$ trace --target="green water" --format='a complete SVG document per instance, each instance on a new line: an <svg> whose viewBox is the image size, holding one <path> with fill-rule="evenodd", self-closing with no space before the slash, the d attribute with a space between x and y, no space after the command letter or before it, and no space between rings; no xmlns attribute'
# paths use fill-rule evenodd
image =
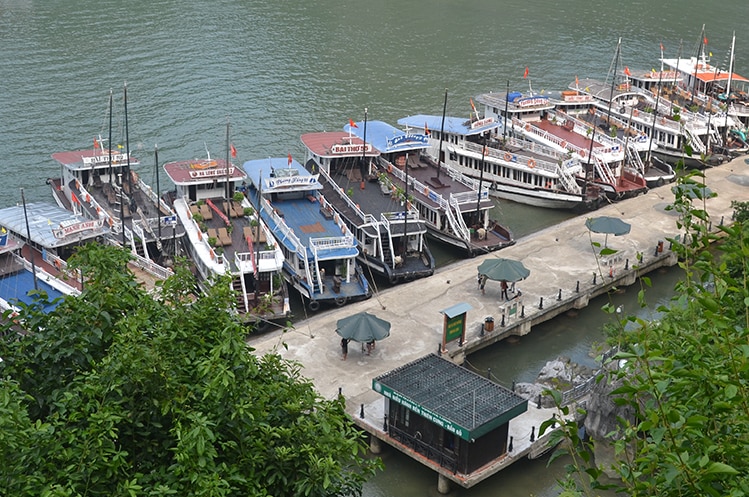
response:
<svg viewBox="0 0 749 497"><path fill-rule="evenodd" d="M303 155L299 137L304 132L341 129L350 119L362 119L366 107L369 118L391 122L414 113L441 113L445 87L449 89L448 114L469 116L471 96L490 91L504 91L509 80L511 89L563 89L577 77L605 78L620 36L624 63L633 70L657 67L661 41L669 57L694 55L703 23L714 62L727 61L732 31L736 30L736 72L749 77L749 38L741 30L749 16L747 0L725 0L716 5L694 1L519 1L341 2L326 0L265 2L245 0L56 1L0 0L0 176L0 207L20 202L19 188L24 186L27 201L52 200L45 179L60 174L51 153L91 146L96 135L108 135L107 105L109 88L115 89L115 112L121 114L123 84L127 81L130 148L143 161L139 174L155 188L157 175L152 152L157 144L161 162L222 153L227 119L240 162L270 156ZM570 332L597 327L581 315L569 321L557 320L546 333L533 334L516 346L489 351L485 363L514 364L510 378L534 375L537 363L563 349L564 344L579 342L579 356L592 339ZM544 460L521 464L473 489L456 491L456 495L555 495L559 465L547 470ZM387 470L365 488L366 497L436 495L436 475L397 453L386 456ZM557 223L569 215L502 202L494 214L519 237ZM122 137L122 118L116 115L115 139ZM442 265L457 256L448 252L438 254ZM167 189L167 178L160 176L161 189Z"/></svg>

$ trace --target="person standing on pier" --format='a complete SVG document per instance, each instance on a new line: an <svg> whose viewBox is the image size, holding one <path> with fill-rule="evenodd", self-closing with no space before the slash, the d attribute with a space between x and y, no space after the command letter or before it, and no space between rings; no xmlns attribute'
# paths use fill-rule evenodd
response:
<svg viewBox="0 0 749 497"><path fill-rule="evenodd" d="M502 280L501 283L501 298L504 298L506 302L507 301L509 300L508 293L508 285L506 280Z"/></svg>
<svg viewBox="0 0 749 497"><path fill-rule="evenodd" d="M344 362L347 358L348 348L348 344L349 340L345 338L341 338L342 359Z"/></svg>

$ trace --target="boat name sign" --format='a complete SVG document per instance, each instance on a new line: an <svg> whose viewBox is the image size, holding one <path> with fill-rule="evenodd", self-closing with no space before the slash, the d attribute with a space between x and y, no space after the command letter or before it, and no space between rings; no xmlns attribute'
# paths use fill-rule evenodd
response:
<svg viewBox="0 0 749 497"><path fill-rule="evenodd" d="M475 129L491 124L495 122L495 119L492 117L487 117L485 118L472 123L471 125L471 129Z"/></svg>
<svg viewBox="0 0 749 497"><path fill-rule="evenodd" d="M548 103L548 97L532 97L514 101L515 105L519 107L527 107L547 105Z"/></svg>
<svg viewBox="0 0 749 497"><path fill-rule="evenodd" d="M103 219L76 222L72 224L64 224L62 222L59 229L53 229L53 234L56 238L61 239L72 234L87 230L92 230L101 228L103 225Z"/></svg>
<svg viewBox="0 0 749 497"><path fill-rule="evenodd" d="M306 176L277 177L264 179L268 188L291 187L301 185L306 186L318 184L319 173L314 175Z"/></svg>
<svg viewBox="0 0 749 497"><path fill-rule="evenodd" d="M82 159L84 164L108 164L110 159L109 155L103 155L99 156L83 157ZM127 153L119 153L111 155L111 159L113 163L123 162L127 161Z"/></svg>
<svg viewBox="0 0 749 497"><path fill-rule="evenodd" d="M423 134L407 134L387 139L387 145L388 149L396 147L401 144L406 143L412 142L427 145L429 144L427 135Z"/></svg>
<svg viewBox="0 0 749 497"><path fill-rule="evenodd" d="M233 175L234 171L234 167L230 167L227 174L227 168L215 169L195 170L189 171L190 178L196 178L215 177L222 176Z"/></svg>
<svg viewBox="0 0 749 497"><path fill-rule="evenodd" d="M346 154L366 152L372 152L372 146L369 144L335 144L331 146L330 153L335 154Z"/></svg>

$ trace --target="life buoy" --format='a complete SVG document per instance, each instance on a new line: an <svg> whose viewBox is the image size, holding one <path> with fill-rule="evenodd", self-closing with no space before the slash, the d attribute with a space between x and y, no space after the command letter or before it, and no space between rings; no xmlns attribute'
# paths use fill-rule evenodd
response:
<svg viewBox="0 0 749 497"><path fill-rule="evenodd" d="M579 153L579 155L582 157L580 158L585 158L586 156L586 152L584 150L580 150Z"/></svg>
<svg viewBox="0 0 749 497"><path fill-rule="evenodd" d="M531 125L530 124L526 124L525 129L526 131L530 131L531 127Z"/></svg>
<svg viewBox="0 0 749 497"><path fill-rule="evenodd" d="M202 241L202 232L199 228L197 232L198 236L198 240L201 241Z"/></svg>
<svg viewBox="0 0 749 497"><path fill-rule="evenodd" d="M667 118L663 117L661 119L661 124L665 125L666 121L666 119Z"/></svg>
<svg viewBox="0 0 749 497"><path fill-rule="evenodd" d="M54 262L54 264L55 266L58 271L62 269L62 267L61 263L59 259L55 259Z"/></svg>
<svg viewBox="0 0 749 497"><path fill-rule="evenodd" d="M101 214L101 210L100 206L97 205L96 208L97 215L100 215Z"/></svg>
<svg viewBox="0 0 749 497"><path fill-rule="evenodd" d="M430 188L426 187L424 189L424 194L425 196L429 196L429 189Z"/></svg>
<svg viewBox="0 0 749 497"><path fill-rule="evenodd" d="M388 173L392 173L393 166L391 165L393 164L388 164L388 165L387 169Z"/></svg>
<svg viewBox="0 0 749 497"><path fill-rule="evenodd" d="M512 154L511 154L508 152L507 151L504 155L504 159L509 162L512 160Z"/></svg>
<svg viewBox="0 0 749 497"><path fill-rule="evenodd" d="M562 141L561 143L561 147L566 149L567 147L567 143L566 141Z"/></svg>
<svg viewBox="0 0 749 497"><path fill-rule="evenodd" d="M340 307L346 304L347 298L345 297L339 297L335 299L335 304Z"/></svg>
<svg viewBox="0 0 749 497"><path fill-rule="evenodd" d="M308 307L310 311L315 312L320 309L320 304L318 301L314 300L310 300L308 304Z"/></svg>
<svg viewBox="0 0 749 497"><path fill-rule="evenodd" d="M527 163L528 167L532 169L535 168L536 164L536 162L533 158L529 158Z"/></svg>
<svg viewBox="0 0 749 497"><path fill-rule="evenodd" d="M91 202L91 198L89 194L87 193L85 198L87 203L90 203Z"/></svg>
<svg viewBox="0 0 749 497"><path fill-rule="evenodd" d="M552 183L551 181L547 181L546 184L546 189L547 189L551 190L552 188Z"/></svg>
<svg viewBox="0 0 749 497"><path fill-rule="evenodd" d="M211 248L209 249L210 255L212 260L215 260L216 256L215 252L214 252L213 248Z"/></svg>
<svg viewBox="0 0 749 497"><path fill-rule="evenodd" d="M633 111L633 115L634 117L638 117L639 115L639 111L638 109L634 109Z"/></svg>

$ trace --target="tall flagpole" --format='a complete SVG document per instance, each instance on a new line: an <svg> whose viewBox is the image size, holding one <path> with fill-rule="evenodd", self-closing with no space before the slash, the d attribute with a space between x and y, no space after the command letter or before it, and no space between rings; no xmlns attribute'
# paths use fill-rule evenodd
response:
<svg viewBox="0 0 749 497"><path fill-rule="evenodd" d="M25 197L23 188L21 188L21 195L24 214L27 236L30 252L30 260L32 267L32 272L34 285L34 289L38 291L39 290L35 263L34 256L34 249L31 244L31 237L26 205Z"/></svg>

